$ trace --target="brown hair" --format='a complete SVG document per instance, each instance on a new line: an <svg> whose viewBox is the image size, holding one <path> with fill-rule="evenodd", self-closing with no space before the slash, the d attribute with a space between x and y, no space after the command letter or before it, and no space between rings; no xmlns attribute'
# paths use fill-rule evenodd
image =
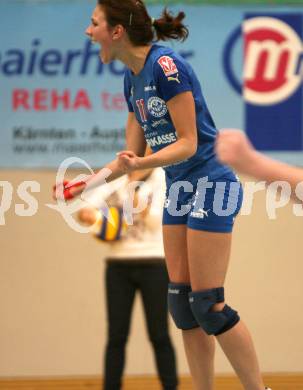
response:
<svg viewBox="0 0 303 390"><path fill-rule="evenodd" d="M141 0L98 0L98 4L102 7L106 15L107 23L112 27L121 24L126 30L131 43L135 46L143 46L151 43L153 39L160 40L167 40L171 39L184 40L188 37L188 30L182 22L185 16L185 12L179 12L175 18L165 7L160 18L153 20L149 15L143 1Z"/></svg>

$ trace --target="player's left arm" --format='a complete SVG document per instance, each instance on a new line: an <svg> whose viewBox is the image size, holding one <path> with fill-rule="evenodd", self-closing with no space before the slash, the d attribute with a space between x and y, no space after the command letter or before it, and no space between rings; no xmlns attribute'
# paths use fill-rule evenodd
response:
<svg viewBox="0 0 303 390"><path fill-rule="evenodd" d="M186 160L195 154L197 149L197 136L196 119L194 99L191 91L186 91L175 96L167 102L167 107L177 134L177 141L154 153L142 158L135 156L127 151L120 152L119 155L120 159L127 165L131 166L131 169L144 169L160 167L174 164Z"/></svg>
<svg viewBox="0 0 303 390"><path fill-rule="evenodd" d="M157 86L158 96L166 103L176 134L177 140L173 142L151 155L137 160L136 165L140 169L171 165L188 159L196 153L197 147L197 134L195 104L192 89L192 83L189 74L188 66L178 58L164 56L163 60L170 63L170 69L167 69L165 64L161 61L162 56L154 65L154 76ZM121 158L127 159L131 160L134 156L127 155L126 153L122 153Z"/></svg>
<svg viewBox="0 0 303 390"><path fill-rule="evenodd" d="M156 167L169 165L188 159L196 153L197 147L197 138L196 117L194 99L191 91L186 91L175 96L166 103L167 105L170 116L177 134L177 141L170 144L161 150L142 159L141 166L144 167Z"/></svg>

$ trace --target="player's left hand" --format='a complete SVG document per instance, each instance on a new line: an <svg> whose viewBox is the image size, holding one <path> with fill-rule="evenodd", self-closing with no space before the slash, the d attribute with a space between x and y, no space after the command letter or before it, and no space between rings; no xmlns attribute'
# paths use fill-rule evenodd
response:
<svg viewBox="0 0 303 390"><path fill-rule="evenodd" d="M137 156L134 152L130 151L122 151L117 153L117 157L118 163L122 170L126 173L140 168L140 162L142 158Z"/></svg>

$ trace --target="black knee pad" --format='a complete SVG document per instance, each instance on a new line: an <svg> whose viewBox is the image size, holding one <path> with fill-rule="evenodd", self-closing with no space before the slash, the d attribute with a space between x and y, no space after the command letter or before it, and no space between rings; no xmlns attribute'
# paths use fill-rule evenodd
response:
<svg viewBox="0 0 303 390"><path fill-rule="evenodd" d="M200 326L194 317L191 308L189 301L189 294L191 291L190 285L177 283L169 283L168 288L168 308L171 315L178 329L189 330Z"/></svg>
<svg viewBox="0 0 303 390"><path fill-rule="evenodd" d="M220 311L212 311L212 308L215 304L224 302L224 288L222 287L196 292L191 292L189 295L189 299L192 312L196 320L203 329L208 335L219 335L230 329L237 324L240 319L237 312L235 311L227 305Z"/></svg>

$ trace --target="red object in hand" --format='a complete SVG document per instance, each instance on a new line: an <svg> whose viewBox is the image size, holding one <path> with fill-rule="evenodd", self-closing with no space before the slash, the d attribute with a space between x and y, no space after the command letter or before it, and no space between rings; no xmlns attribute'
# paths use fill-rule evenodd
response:
<svg viewBox="0 0 303 390"><path fill-rule="evenodd" d="M71 189L85 185L84 186L87 184L83 181L80 181L73 184L69 184L69 181L65 180L62 184L56 185L53 186L53 190L55 194L55 199L56 197L56 191L58 187L62 186L63 188L63 196L65 200L70 200L74 198L76 196L71 193Z"/></svg>

